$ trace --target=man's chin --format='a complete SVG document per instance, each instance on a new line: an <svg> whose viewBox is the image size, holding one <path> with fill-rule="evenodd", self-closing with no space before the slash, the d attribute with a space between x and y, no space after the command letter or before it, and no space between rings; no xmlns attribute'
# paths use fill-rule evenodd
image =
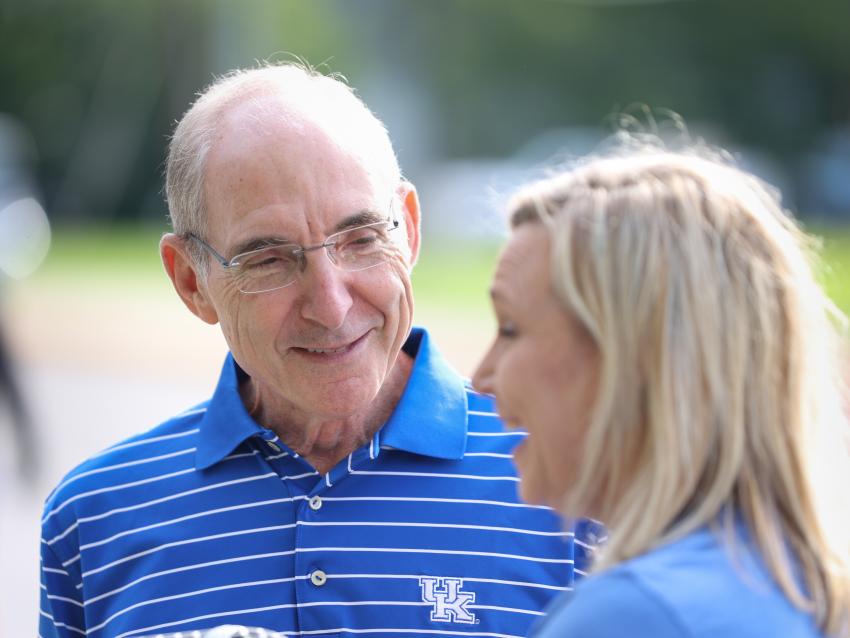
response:
<svg viewBox="0 0 850 638"><path fill-rule="evenodd" d="M324 416L328 418L345 418L353 416L369 409L372 405L380 389L380 385L376 383L364 383L362 378L349 378L326 384L320 388L314 386L303 391L300 395L304 400L305 412L315 416Z"/></svg>

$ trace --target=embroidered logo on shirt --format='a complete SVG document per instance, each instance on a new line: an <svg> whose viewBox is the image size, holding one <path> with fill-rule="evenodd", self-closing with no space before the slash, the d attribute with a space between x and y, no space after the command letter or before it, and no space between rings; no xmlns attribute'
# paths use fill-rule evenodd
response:
<svg viewBox="0 0 850 638"><path fill-rule="evenodd" d="M475 593L462 591L463 579L454 578L420 577L419 582L422 594L422 601L434 605L429 617L433 621L472 624L477 622L475 615L465 607L475 601Z"/></svg>

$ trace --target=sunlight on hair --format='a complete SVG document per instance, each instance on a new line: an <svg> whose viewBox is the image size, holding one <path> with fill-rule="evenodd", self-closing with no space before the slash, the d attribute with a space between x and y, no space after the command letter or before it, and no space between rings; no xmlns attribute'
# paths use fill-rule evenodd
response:
<svg viewBox="0 0 850 638"><path fill-rule="evenodd" d="M835 632L848 610L850 545L850 486L846 419L839 382L840 314L815 280L816 243L780 205L780 192L736 166L729 153L691 138L680 118L657 121L652 111L620 115L618 131L600 153L580 160L571 168L521 189L510 205L512 227L541 220L548 229L552 245L552 290L566 311L581 322L601 352L602 366L594 416L584 439L584 463L573 486L565 493L563 510L568 516L594 512L612 532L597 567L603 569L723 519L732 510L744 519L775 581L796 606L812 610L819 626ZM657 135L665 126L672 130L668 140Z"/></svg>

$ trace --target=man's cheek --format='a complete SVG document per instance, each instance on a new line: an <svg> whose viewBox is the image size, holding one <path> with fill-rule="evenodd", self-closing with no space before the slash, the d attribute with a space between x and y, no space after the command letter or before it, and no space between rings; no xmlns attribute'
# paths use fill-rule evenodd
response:
<svg viewBox="0 0 850 638"><path fill-rule="evenodd" d="M398 278L405 287L409 287L412 269L412 266L409 261L403 255L399 253L389 262L390 267L394 276Z"/></svg>

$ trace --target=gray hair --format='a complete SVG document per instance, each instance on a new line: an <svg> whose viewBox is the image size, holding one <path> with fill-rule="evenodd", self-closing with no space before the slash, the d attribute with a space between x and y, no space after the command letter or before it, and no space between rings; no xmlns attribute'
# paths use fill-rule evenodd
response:
<svg viewBox="0 0 850 638"><path fill-rule="evenodd" d="M256 68L234 70L217 79L199 94L197 99L179 121L170 142L166 168L165 190L173 232L179 235L191 233L204 237L207 229L204 182L206 160L223 118L231 108L244 102L270 96L281 97L288 102L305 106L305 110L324 124L337 124L334 134L350 129L358 132L364 158L379 165L378 170L387 183L394 185L401 180L401 172L385 126L345 82L340 75L325 75L303 62L285 62L274 64L264 64ZM203 267L207 264L206 255L201 247L192 242L189 248L196 264Z"/></svg>
<svg viewBox="0 0 850 638"><path fill-rule="evenodd" d="M813 276L811 242L782 208L775 193L757 179L724 161L696 151L672 152L652 144L610 157L600 157L520 191L511 208L513 226L544 222L552 245L552 290L562 306L584 326L600 352L600 382L592 419L585 436L577 481L564 496L564 512L575 515L591 510L613 529L599 567L617 563L721 518L728 534L733 527L732 512L741 513L775 581L796 605L811 612L826 633L839 632L849 615L847 507L823 500L844 498L847 484L838 477L847 469L847 421L842 414L837 333L830 316L835 310ZM814 447L820 434L840 439L831 446ZM826 452L837 455L834 465L827 462ZM831 527L829 516L845 518Z"/></svg>

